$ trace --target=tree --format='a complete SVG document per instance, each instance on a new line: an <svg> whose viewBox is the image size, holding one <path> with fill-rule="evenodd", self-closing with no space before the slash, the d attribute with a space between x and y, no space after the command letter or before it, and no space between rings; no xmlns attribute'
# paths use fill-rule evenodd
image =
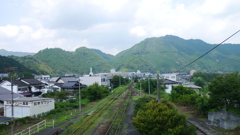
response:
<svg viewBox="0 0 240 135"><path fill-rule="evenodd" d="M60 91L62 92L56 91L55 93L56 99L62 101L68 99L69 92L65 91Z"/></svg>
<svg viewBox="0 0 240 135"><path fill-rule="evenodd" d="M240 77L238 74L238 72L234 72L224 76L219 76L215 79L210 82L209 85L210 104L215 107L220 109L223 108L225 108L227 112L229 108L234 106L239 105L240 101Z"/></svg>
<svg viewBox="0 0 240 135"><path fill-rule="evenodd" d="M193 82L195 78L201 77L202 78L204 82L209 82L218 76L222 75L219 73L209 73L199 72L195 72L191 78L191 79Z"/></svg>
<svg viewBox="0 0 240 135"><path fill-rule="evenodd" d="M157 101L151 100L145 107L138 111L136 117L133 118L133 123L136 128L141 134L146 135L183 135L187 134L190 135L194 135L195 133L195 129L193 126L189 126L187 125L187 121L184 115L178 113L173 104L166 100L162 100L159 104Z"/></svg>
<svg viewBox="0 0 240 135"><path fill-rule="evenodd" d="M116 88L120 86L121 85L126 85L129 81L129 79L127 78L123 78L122 76L114 75L112 79L110 81L113 86L113 88Z"/></svg>
<svg viewBox="0 0 240 135"><path fill-rule="evenodd" d="M188 95L195 94L195 91L191 89L183 87L184 86L181 85L173 87L173 90L171 92L170 98L173 102L177 102L180 97L184 95Z"/></svg>
<svg viewBox="0 0 240 135"><path fill-rule="evenodd" d="M141 80L141 88L145 93L149 93L149 89L148 91L149 87L147 86L150 85L150 93L155 94L157 90L157 80L155 79L149 79L149 84L148 83L148 79L144 80ZM160 88L161 91L165 91L166 87L163 85L161 85ZM139 80L136 84L136 88L139 89L140 89L140 84ZM162 82L163 80L164 79L159 80Z"/></svg>
<svg viewBox="0 0 240 135"><path fill-rule="evenodd" d="M135 117L138 111L139 110L143 108L143 106L144 108L146 104L152 100L150 97L145 96L141 98L140 98L134 102L134 115Z"/></svg>
<svg viewBox="0 0 240 135"><path fill-rule="evenodd" d="M205 84L205 83L202 77L198 77L193 79L195 85L199 86L203 88Z"/></svg>
<svg viewBox="0 0 240 135"><path fill-rule="evenodd" d="M98 83L94 83L94 84L88 87L81 90L81 96L83 99L86 98L90 100L91 101L95 101L101 99L109 94L108 87L100 85L102 86L99 86Z"/></svg>
<svg viewBox="0 0 240 135"><path fill-rule="evenodd" d="M33 73L27 72L20 72L19 74L18 72L18 77L28 77L33 78L35 76L31 74Z"/></svg>

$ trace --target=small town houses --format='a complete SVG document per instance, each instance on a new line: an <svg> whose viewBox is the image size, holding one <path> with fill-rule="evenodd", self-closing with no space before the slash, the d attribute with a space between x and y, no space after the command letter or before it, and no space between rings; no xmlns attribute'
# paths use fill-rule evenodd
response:
<svg viewBox="0 0 240 135"><path fill-rule="evenodd" d="M11 91L13 91L13 95L14 117L20 118L27 116L32 116L37 115L41 113L50 111L50 110L54 109L54 99L42 98L42 94L46 93L49 91L66 91L72 94L79 92L79 90L95 83L106 86L111 86L110 81L114 75L122 76L130 79L134 77L139 77L143 79L146 78L156 79L156 75L148 73L141 73L140 71L136 72L115 72L115 70L111 69L110 73L103 73L93 74L91 68L89 75L85 75L81 76L69 74L64 76L56 77L50 77L50 75L38 75L33 78L21 78L10 80L5 80L0 83L0 113L2 116L11 117L11 105L12 101L11 96ZM179 84L179 79L177 74L163 74L159 77L165 80L161 83L167 87L166 92L171 94L172 86Z"/></svg>

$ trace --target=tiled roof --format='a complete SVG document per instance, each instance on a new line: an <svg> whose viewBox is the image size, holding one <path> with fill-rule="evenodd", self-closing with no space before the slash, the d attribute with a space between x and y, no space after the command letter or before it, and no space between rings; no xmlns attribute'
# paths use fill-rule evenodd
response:
<svg viewBox="0 0 240 135"><path fill-rule="evenodd" d="M29 85L19 80L12 80L13 85L17 85L19 87L27 86ZM7 80L10 82L11 82L11 80Z"/></svg>
<svg viewBox="0 0 240 135"><path fill-rule="evenodd" d="M32 78L20 78L20 80L22 80L32 85L37 84L44 84L42 82L36 79Z"/></svg>
<svg viewBox="0 0 240 135"><path fill-rule="evenodd" d="M33 97L24 97L22 98L14 99L14 101L33 101L46 100L53 99L51 98L47 98Z"/></svg>
<svg viewBox="0 0 240 135"><path fill-rule="evenodd" d="M164 84L178 84L178 82L167 79L163 79L165 80L161 83Z"/></svg>
<svg viewBox="0 0 240 135"><path fill-rule="evenodd" d="M66 83L65 83L60 87L64 89L70 89L68 88L73 89L78 89L79 87L79 83L76 81L70 81ZM80 88L84 88L87 86L85 85L80 83Z"/></svg>
<svg viewBox="0 0 240 135"><path fill-rule="evenodd" d="M76 77L74 76L63 76L59 77L56 81L56 82L61 79L61 81L62 79L64 83L71 81L77 81Z"/></svg>
<svg viewBox="0 0 240 135"><path fill-rule="evenodd" d="M8 90L0 86L0 100L2 101L11 99L12 97L11 91ZM15 93L13 93L13 98L18 98L25 97L23 95Z"/></svg>

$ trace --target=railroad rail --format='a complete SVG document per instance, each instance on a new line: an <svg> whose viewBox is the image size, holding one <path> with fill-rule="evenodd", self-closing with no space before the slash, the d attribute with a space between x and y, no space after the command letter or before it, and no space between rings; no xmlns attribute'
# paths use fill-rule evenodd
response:
<svg viewBox="0 0 240 135"><path fill-rule="evenodd" d="M109 127L108 128L108 129L105 134L106 135L112 134L116 135L119 130L121 125L122 125L123 119L125 115L127 110L127 106L129 105L132 95L133 91L132 90L132 86L130 86L129 85L128 90L131 93L126 93L128 94L124 97L124 101L121 104L121 105L118 109L116 114L115 115ZM118 118L120 119L117 119ZM117 125L114 125L115 124Z"/></svg>
<svg viewBox="0 0 240 135"><path fill-rule="evenodd" d="M73 135L78 134L84 134L95 121L98 118L102 115L104 111L109 110L109 109L114 103L117 99L121 98L122 92L117 92L119 93L116 93L114 97L107 99L110 101L108 101L104 104L98 107L97 110L91 112L91 114L87 115L85 118L78 122L79 124L81 121L81 125L80 123L77 127L72 126L74 127L70 128L68 132L66 133L69 134ZM127 96L124 96L124 100L125 98Z"/></svg>

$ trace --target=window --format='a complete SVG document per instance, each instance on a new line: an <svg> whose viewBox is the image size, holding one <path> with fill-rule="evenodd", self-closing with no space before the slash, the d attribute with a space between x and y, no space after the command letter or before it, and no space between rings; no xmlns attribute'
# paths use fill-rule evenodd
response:
<svg viewBox="0 0 240 135"><path fill-rule="evenodd" d="M23 105L28 105L28 102L23 102ZM34 103L34 105L35 105L35 104Z"/></svg>
<svg viewBox="0 0 240 135"><path fill-rule="evenodd" d="M35 107L37 104L37 102L34 102Z"/></svg>

